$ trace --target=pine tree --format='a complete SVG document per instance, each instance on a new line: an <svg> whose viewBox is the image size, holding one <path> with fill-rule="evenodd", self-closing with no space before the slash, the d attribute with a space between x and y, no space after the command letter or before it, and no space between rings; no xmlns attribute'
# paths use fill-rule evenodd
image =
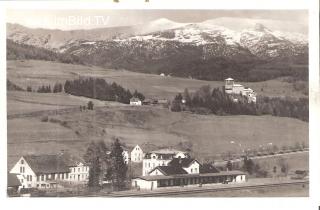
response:
<svg viewBox="0 0 320 210"><path fill-rule="evenodd" d="M127 166L124 161L123 154L123 150L120 143L119 139L115 139L111 146L111 152L110 156L111 166L111 176L112 184L115 190L121 190L125 188L127 173Z"/></svg>
<svg viewBox="0 0 320 210"><path fill-rule="evenodd" d="M89 177L88 186L91 187L99 187L100 185L101 164L101 160L100 155L101 155L98 145L93 142L92 141L87 149L86 153L84 156L85 161L89 164Z"/></svg>

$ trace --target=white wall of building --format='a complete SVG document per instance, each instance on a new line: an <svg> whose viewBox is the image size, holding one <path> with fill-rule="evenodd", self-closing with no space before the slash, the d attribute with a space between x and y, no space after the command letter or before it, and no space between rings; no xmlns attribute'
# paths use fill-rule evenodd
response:
<svg viewBox="0 0 320 210"><path fill-rule="evenodd" d="M155 159L143 159L143 164L142 171L143 169L142 174L143 176L148 175L148 174L150 171L158 166L167 166L168 164L171 160Z"/></svg>
<svg viewBox="0 0 320 210"><path fill-rule="evenodd" d="M199 172L199 168L200 166L198 162L196 161L194 161L189 167L185 168L182 168L186 171L187 171L188 174L198 174Z"/></svg>
<svg viewBox="0 0 320 210"><path fill-rule="evenodd" d="M141 106L142 104L143 103L139 100L140 101L130 101L130 105L137 106Z"/></svg>
<svg viewBox="0 0 320 210"><path fill-rule="evenodd" d="M10 173L17 174L17 178L20 180L22 188L49 188L53 186L49 184L51 183L60 181L65 182L70 182L75 183L84 182L88 181L89 175L89 167L80 162L77 166L70 167L70 172L61 173L35 174L35 173L23 157L21 157L18 161L13 167L10 171Z"/></svg>
<svg viewBox="0 0 320 210"><path fill-rule="evenodd" d="M20 180L22 189L23 188L29 188L36 187L36 180L37 176L36 175L23 157L21 157L18 161L13 167L10 171L10 173L12 173L17 174L17 178Z"/></svg>
<svg viewBox="0 0 320 210"><path fill-rule="evenodd" d="M237 175L235 181L238 183L246 182L246 175Z"/></svg>
<svg viewBox="0 0 320 210"><path fill-rule="evenodd" d="M129 152L126 150L125 149L122 153L123 158L125 163L128 164L129 162Z"/></svg>
<svg viewBox="0 0 320 210"><path fill-rule="evenodd" d="M140 145L136 145L131 152L130 157L131 155L131 161L134 162L142 162L144 155L143 151L142 150L139 146Z"/></svg>
<svg viewBox="0 0 320 210"><path fill-rule="evenodd" d="M69 180L71 182L83 182L88 181L89 177L89 166L85 165L84 164L80 162L76 166L70 167L70 172L68 181Z"/></svg>
<svg viewBox="0 0 320 210"><path fill-rule="evenodd" d="M132 180L132 187L137 188L138 188L146 190L152 190L157 189L157 181L149 181L138 178Z"/></svg>

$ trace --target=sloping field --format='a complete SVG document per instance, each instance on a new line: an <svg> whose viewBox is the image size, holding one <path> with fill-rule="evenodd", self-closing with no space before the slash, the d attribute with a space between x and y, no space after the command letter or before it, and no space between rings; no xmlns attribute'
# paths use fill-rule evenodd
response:
<svg viewBox="0 0 320 210"><path fill-rule="evenodd" d="M105 69L98 67L92 67L79 65L65 64L45 61L27 60L16 60L14 61L7 61L7 76L10 81L26 89L27 86L31 86L36 90L38 86L50 84L52 86L57 82L64 83L65 80L75 79L81 76L96 77L100 77L105 79L110 82L116 82L124 87L128 88L132 91L136 89L138 90L148 97L167 98L173 98L178 92L182 92L186 87L191 91L195 90L204 85L209 85L212 87L220 87L225 83L222 81L206 81L191 79L171 77L165 77L157 75L138 73L122 70ZM305 97L302 93L294 90L291 84L282 81L282 79L277 79L263 82L249 83L240 83L250 87L257 92L258 95L273 96Z"/></svg>
<svg viewBox="0 0 320 210"><path fill-rule="evenodd" d="M123 106L125 105L115 102L108 102L82 97L75 96L67 94L61 93L38 93L34 92L14 91L7 91L7 112L8 116L16 114L20 114L33 112L64 109L67 108L75 108L80 106L86 106L89 101L93 102L95 107L104 106L108 105L109 106Z"/></svg>
<svg viewBox="0 0 320 210"><path fill-rule="evenodd" d="M8 121L8 151L10 156L16 156L17 151L22 154L30 151L41 152L45 151L58 152L62 149L74 150L75 154L82 155L80 151L85 151L87 145L90 141L103 140L109 143L112 139L116 137L129 146L137 144L150 143L157 145L157 146L174 147L181 142L189 142L193 145L191 148L197 158L210 155L220 154L227 151L236 151L249 148L259 148L260 145L266 145L271 142L280 147L283 145L294 145L295 142L308 142L308 123L296 119L267 116L217 116L211 115L206 116L187 113L174 113L162 108L152 107L109 106L97 108L93 111L80 112L79 110L62 114L49 115L49 122L41 122L41 116L34 118L13 119ZM237 142L242 147L235 148L231 141ZM45 144L38 144L39 141L45 141Z"/></svg>

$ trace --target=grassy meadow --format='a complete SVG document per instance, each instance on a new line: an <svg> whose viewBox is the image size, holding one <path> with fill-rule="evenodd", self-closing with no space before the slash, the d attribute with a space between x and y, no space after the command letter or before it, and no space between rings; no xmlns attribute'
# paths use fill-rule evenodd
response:
<svg viewBox="0 0 320 210"><path fill-rule="evenodd" d="M270 116L230 116L198 115L185 112L172 112L162 107L152 106L133 107L115 102L108 102L73 96L62 93L43 93L12 91L7 91L8 133L8 168L23 154L57 153L62 150L69 150L72 154L82 156L88 144L92 141L102 140L108 143L114 138L118 138L128 146L151 144L161 147L174 147L180 143L189 143L196 158L219 154L231 150L236 151L249 148L253 149L271 142L279 146L286 145L293 145L297 142L308 142L308 123L296 119ZM162 77L158 75L144 74L120 70L103 69L101 68L42 61L27 60L23 61L7 61L7 77L10 81L23 88L31 85L35 90L38 86L56 83L87 76L103 78L110 82L115 82L131 90L136 89L148 97L166 98L170 99L187 88L191 91L208 84L212 87L219 87L223 85L223 81L204 81L171 77ZM256 91L258 95L302 97L303 94L294 90L291 84L278 80L246 84ZM93 101L95 106L93 111L79 111L79 105L86 105L89 100ZM231 140L237 144L230 144Z"/></svg>

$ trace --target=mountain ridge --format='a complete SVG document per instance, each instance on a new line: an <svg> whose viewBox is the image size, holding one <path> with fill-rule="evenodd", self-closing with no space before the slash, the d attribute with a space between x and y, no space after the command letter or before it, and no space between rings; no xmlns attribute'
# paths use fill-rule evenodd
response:
<svg viewBox="0 0 320 210"><path fill-rule="evenodd" d="M71 31L63 32L59 31L55 34L50 34L51 30L40 29L36 30L18 26L7 25L7 39L14 42L43 48L75 57L84 64L115 68L123 68L128 70L159 74L164 73L175 76L190 77L208 80L219 80L226 76L231 76L243 80L252 80L252 72L256 72L254 78L260 80L268 79L290 74L291 66L297 63L308 64L308 43L303 34L297 34L272 30L260 23L256 23L251 27L236 31L220 25L215 25L215 21L209 20L198 23L179 23L166 19L161 19L145 24L145 28L139 25L117 28L94 29L86 31ZM258 76L257 70L262 71L264 76Z"/></svg>

